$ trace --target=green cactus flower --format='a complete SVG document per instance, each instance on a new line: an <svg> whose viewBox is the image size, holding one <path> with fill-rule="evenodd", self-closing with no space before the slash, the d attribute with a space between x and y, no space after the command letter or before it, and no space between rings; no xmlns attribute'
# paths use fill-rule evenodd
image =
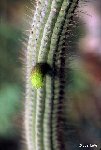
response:
<svg viewBox="0 0 101 150"><path fill-rule="evenodd" d="M31 79L32 86L36 88L37 89L42 87L43 85L43 75L40 69L41 68L36 67L32 70L30 79Z"/></svg>

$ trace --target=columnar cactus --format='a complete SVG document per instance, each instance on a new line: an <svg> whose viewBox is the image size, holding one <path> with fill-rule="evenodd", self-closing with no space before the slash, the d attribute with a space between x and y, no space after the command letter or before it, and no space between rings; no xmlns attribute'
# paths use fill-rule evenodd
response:
<svg viewBox="0 0 101 150"><path fill-rule="evenodd" d="M63 114L62 110L65 93L65 54L68 49L68 42L67 40L68 28L70 20L73 15L76 8L78 4L79 0L37 0L36 5L36 9L34 14L32 27L29 38L26 55L26 80L25 103L25 113L24 117L25 135L27 147L27 150L60 150L65 149L63 139L62 124ZM43 77L41 74L42 72L37 69L32 71L38 63L43 63L49 65L51 69L48 71L52 72L48 75L47 70ZM39 64L39 70L42 70L41 66ZM40 81L41 76L44 79ZM41 81L43 82L41 87ZM35 79L39 81L35 81ZM36 75L35 72L36 71Z"/></svg>

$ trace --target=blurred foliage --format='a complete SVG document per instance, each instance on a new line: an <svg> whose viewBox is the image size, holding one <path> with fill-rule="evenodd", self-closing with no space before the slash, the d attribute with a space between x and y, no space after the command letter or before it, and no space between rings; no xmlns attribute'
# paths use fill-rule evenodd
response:
<svg viewBox="0 0 101 150"><path fill-rule="evenodd" d="M20 58L22 47L20 40L21 40L23 35L22 32L23 21L22 18L24 14L24 6L26 2L27 1L21 0L17 0L19 1L13 0L1 0L0 3L0 136L5 136L5 137L14 135L14 133L17 133L17 127L15 131L15 125L14 121L17 117L22 108L21 103L23 90L22 89L22 72L21 74L22 67L22 63L19 58Z"/></svg>
<svg viewBox="0 0 101 150"><path fill-rule="evenodd" d="M21 49L20 46L19 42L18 41L19 37L21 37L21 31L17 29L6 23L2 23L4 24L0 24L0 42L1 40L0 49L0 83L7 82L18 82L18 81L20 78L18 74L20 73L18 71L21 65L21 63L18 59L19 55L19 51L17 50Z"/></svg>
<svg viewBox="0 0 101 150"><path fill-rule="evenodd" d="M69 64L71 71L70 72L70 76L72 80L72 84L68 85L68 90L72 93L79 92L80 93L84 91L87 91L89 88L89 77L87 73L84 69L82 65L81 60L80 61L78 57L76 58L70 62L70 66Z"/></svg>
<svg viewBox="0 0 101 150"><path fill-rule="evenodd" d="M15 84L5 84L4 86L4 83L0 91L0 134L3 135L7 134L12 135L14 132L13 126L11 122L12 119L13 121L15 114L16 116L16 112L20 109L21 104L20 106L20 101L21 97L20 90L19 86L18 86Z"/></svg>

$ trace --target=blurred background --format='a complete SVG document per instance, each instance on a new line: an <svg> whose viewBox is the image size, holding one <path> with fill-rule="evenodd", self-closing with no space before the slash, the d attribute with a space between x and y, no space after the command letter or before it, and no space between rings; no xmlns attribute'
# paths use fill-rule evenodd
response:
<svg viewBox="0 0 101 150"><path fill-rule="evenodd" d="M77 145L77 143L81 143L82 145L86 145L90 143L98 145L98 150L100 149L101 145L101 84L101 0L89 0L89 3L86 4L80 3L80 7L78 9L79 22L82 24L82 28L78 28L77 32L77 38L73 41L77 43L77 45L74 49L76 53L75 57L72 58L70 62L70 68L71 72L70 77L71 77L70 81L70 85L68 87L67 97L71 100L66 101L66 112L69 119L75 126L75 130L77 131L76 136L70 133L73 137L66 140L71 141L72 145ZM24 18L26 11L26 6L32 7L28 0L0 0L0 150L21 150L21 145L20 141L21 137L21 130L18 128L21 124L21 114L23 98L23 93L24 87L23 89L22 72L22 63L20 58L23 47L22 42L24 38L23 32L25 28L27 22ZM69 150L78 150L79 144L77 148L70 146ZM80 38L81 32L83 32L83 36ZM66 129L66 130L68 134L68 129ZM96 147L93 148L96 150ZM90 150L90 146L88 149Z"/></svg>
<svg viewBox="0 0 101 150"><path fill-rule="evenodd" d="M22 74L22 63L20 58L21 56L22 46L24 26L24 16L26 5L29 5L28 1L22 0L0 0L0 150L19 150L20 148L20 139L21 135L19 127L21 127L21 114L23 97L22 98L23 93Z"/></svg>
<svg viewBox="0 0 101 150"><path fill-rule="evenodd" d="M70 71L68 75L69 77L69 83L67 79L66 98L65 102L66 114L67 118L65 127L66 133L67 149L74 150L82 149L82 150L86 149L91 150L100 150L101 146L101 0L87 0L85 4L83 0L81 1L80 1L78 9L76 10L77 14L77 15L74 19L74 28L71 32L73 35L74 42L71 42L70 47L71 45L70 58L68 63L68 52L67 55L67 66L69 62L69 67ZM94 144L97 144L93 146L89 146Z"/></svg>

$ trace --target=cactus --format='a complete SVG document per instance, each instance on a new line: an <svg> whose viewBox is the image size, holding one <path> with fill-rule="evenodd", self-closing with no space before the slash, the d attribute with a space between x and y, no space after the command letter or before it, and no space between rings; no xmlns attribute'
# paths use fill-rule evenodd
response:
<svg viewBox="0 0 101 150"><path fill-rule="evenodd" d="M27 150L60 150L65 149L63 138L62 124L63 118L63 104L65 93L65 57L64 57L68 47L67 38L69 22L74 13L75 10L78 4L79 0L38 0L36 3L36 8L34 14L32 26L29 38L26 55L26 79L25 83L26 87L25 94L25 111L24 116L25 136L26 140ZM45 63L51 66L51 72L50 76L47 72L44 75L44 79L42 84L42 76L40 71L33 75L31 73L33 69L38 63ZM41 66L39 66L39 70L42 70ZM37 86L37 90L34 86L33 85ZM31 81L34 82L32 86ZM36 83L35 80L39 80Z"/></svg>

